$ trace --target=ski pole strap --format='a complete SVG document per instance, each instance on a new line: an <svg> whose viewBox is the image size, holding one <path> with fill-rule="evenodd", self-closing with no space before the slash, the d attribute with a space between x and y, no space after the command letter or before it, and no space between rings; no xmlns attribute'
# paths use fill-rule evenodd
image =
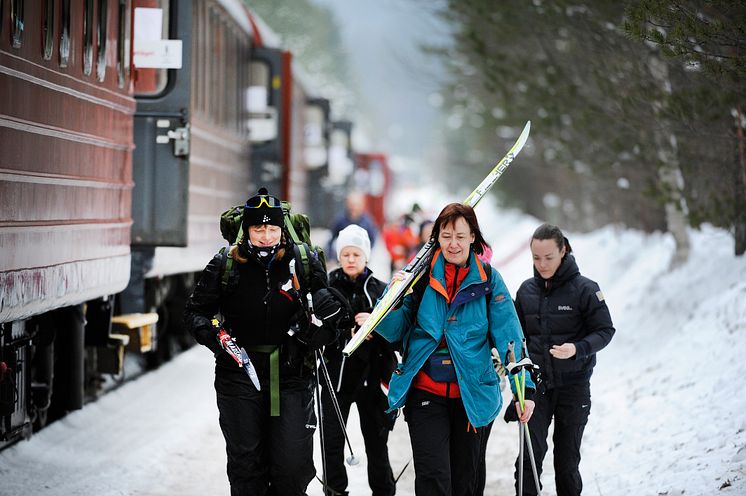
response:
<svg viewBox="0 0 746 496"><path fill-rule="evenodd" d="M266 353L270 354L270 404L271 416L276 417L280 415L279 368L279 346L271 345L254 345L256 346L247 347L246 350L258 353Z"/></svg>

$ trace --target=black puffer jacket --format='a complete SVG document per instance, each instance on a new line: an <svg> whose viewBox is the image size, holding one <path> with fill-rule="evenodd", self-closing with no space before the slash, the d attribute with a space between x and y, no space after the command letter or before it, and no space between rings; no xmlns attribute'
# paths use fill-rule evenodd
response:
<svg viewBox="0 0 746 496"><path fill-rule="evenodd" d="M251 347L258 345L280 345L280 378L307 377L312 369L313 362L306 359L313 355L311 349L298 340L309 328L299 293L289 287L291 278L289 264L293 257L292 248L287 247L282 256L276 256L267 266L251 255L244 263L234 262L226 288L221 284L225 266L225 255L218 253L206 267L193 293L187 302L185 312L185 324L196 340L216 353L217 366L237 367L235 363L219 346L211 320L218 313L222 314L224 327L236 340L238 345L246 348L264 387L269 378L269 354L252 352ZM326 290L327 284L326 274L321 264L312 256L310 285L313 295ZM300 326L299 332L292 338L287 332L295 323ZM336 328L327 341L336 339Z"/></svg>
<svg viewBox="0 0 746 496"><path fill-rule="evenodd" d="M518 290L516 298L516 309L526 337L529 353L533 362L539 365L547 388L586 382L590 379L596 360L595 354L609 343L615 332L607 306L597 283L581 275L572 254L567 254L553 277L545 281L534 269L534 277L525 281ZM576 355L569 359L555 359L549 352L552 346L572 342L576 347Z"/></svg>
<svg viewBox="0 0 746 496"><path fill-rule="evenodd" d="M396 359L392 345L376 333L371 333L372 338L363 342L353 354L345 359L340 392L352 394L358 391L366 384L370 388L379 390L381 381L387 384L396 366ZM368 268L352 282L340 267L329 274L329 285L342 293L350 304L354 315L363 312L370 312L378 299L386 288L386 284L374 277ZM339 384L339 373L342 367L342 350L351 337L351 328L340 329L340 335L336 344L327 346L325 352L327 358L330 374L335 382L332 386L336 389Z"/></svg>

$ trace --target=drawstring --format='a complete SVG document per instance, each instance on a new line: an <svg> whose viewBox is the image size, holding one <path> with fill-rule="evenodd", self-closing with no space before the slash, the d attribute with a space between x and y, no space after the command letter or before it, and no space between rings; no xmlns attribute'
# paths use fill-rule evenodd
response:
<svg viewBox="0 0 746 496"><path fill-rule="evenodd" d="M467 421L467 426L466 431L469 432L473 430L474 433L477 433L477 431L476 427L472 426L473 425L469 422L471 421Z"/></svg>

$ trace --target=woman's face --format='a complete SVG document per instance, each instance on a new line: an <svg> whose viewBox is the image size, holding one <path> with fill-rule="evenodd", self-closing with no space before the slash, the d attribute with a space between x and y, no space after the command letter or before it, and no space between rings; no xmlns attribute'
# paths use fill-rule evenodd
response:
<svg viewBox="0 0 746 496"><path fill-rule="evenodd" d="M260 225L254 225L249 227L249 238L252 244L257 247L271 247L278 244L280 242L282 234L282 229L278 226L266 224L262 224Z"/></svg>
<svg viewBox="0 0 746 496"><path fill-rule="evenodd" d="M559 249L555 240L551 239L542 240L532 239L530 247L532 254L534 266L543 279L550 279L556 272L561 263L562 259L565 254L565 248Z"/></svg>
<svg viewBox="0 0 746 496"><path fill-rule="evenodd" d="M453 264L462 266L466 264L469 258L471 245L474 241L475 237L466 221L463 217L459 217L452 223L441 227L438 239L439 244L446 261Z"/></svg>
<svg viewBox="0 0 746 496"><path fill-rule="evenodd" d="M364 253L361 249L353 246L346 246L341 250L339 260L343 272L349 277L353 279L362 273L366 265L366 261Z"/></svg>

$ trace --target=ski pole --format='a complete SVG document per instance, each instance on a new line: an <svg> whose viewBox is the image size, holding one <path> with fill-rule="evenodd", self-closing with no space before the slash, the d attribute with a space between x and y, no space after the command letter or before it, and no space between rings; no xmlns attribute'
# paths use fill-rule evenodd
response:
<svg viewBox="0 0 746 496"><path fill-rule="evenodd" d="M319 363L319 352L315 350L315 356L317 361L316 366L316 396L318 417L317 420L319 428L320 443L322 462L322 483L325 489L327 486L327 468L326 459L325 440L323 422L323 409L321 399L321 393L319 375L320 371L318 363Z"/></svg>
<svg viewBox="0 0 746 496"><path fill-rule="evenodd" d="M413 457L410 457L410 458L399 473L397 477L395 478L394 483L396 485L403 474L413 459Z"/></svg>
<svg viewBox="0 0 746 496"><path fill-rule="evenodd" d="M348 434L346 429L346 425L339 406L339 404L333 389L326 365L323 359L323 354L317 351L318 360L324 373L325 383L332 401L333 406L338 419L350 452L350 456L346 460L349 466L357 465L359 461L354 454Z"/></svg>
<svg viewBox="0 0 746 496"><path fill-rule="evenodd" d="M538 368L531 360L528 352L526 339L525 336L522 340L521 349L523 357L521 361L523 365L521 369L521 387L525 402L525 392L526 370L528 368L530 373L535 372ZM532 468L533 475L538 494L540 495L540 489L538 473L536 466L535 457L532 445L528 423L525 423L525 436L527 445L529 449L529 456Z"/></svg>
<svg viewBox="0 0 746 496"><path fill-rule="evenodd" d="M507 359L509 363L507 367L513 378L519 402L521 413L525 412L525 369L533 366L527 354L525 339L522 340L522 351L527 355L521 360L520 365L515 363L515 356L513 342L509 343L508 348ZM529 457L536 489L539 496L541 496L539 481L528 423L523 423L519 421L519 438L523 437L528 448ZM521 438L519 452L519 496L522 496L523 480L523 440ZM518 374L519 370L521 372L519 380Z"/></svg>

